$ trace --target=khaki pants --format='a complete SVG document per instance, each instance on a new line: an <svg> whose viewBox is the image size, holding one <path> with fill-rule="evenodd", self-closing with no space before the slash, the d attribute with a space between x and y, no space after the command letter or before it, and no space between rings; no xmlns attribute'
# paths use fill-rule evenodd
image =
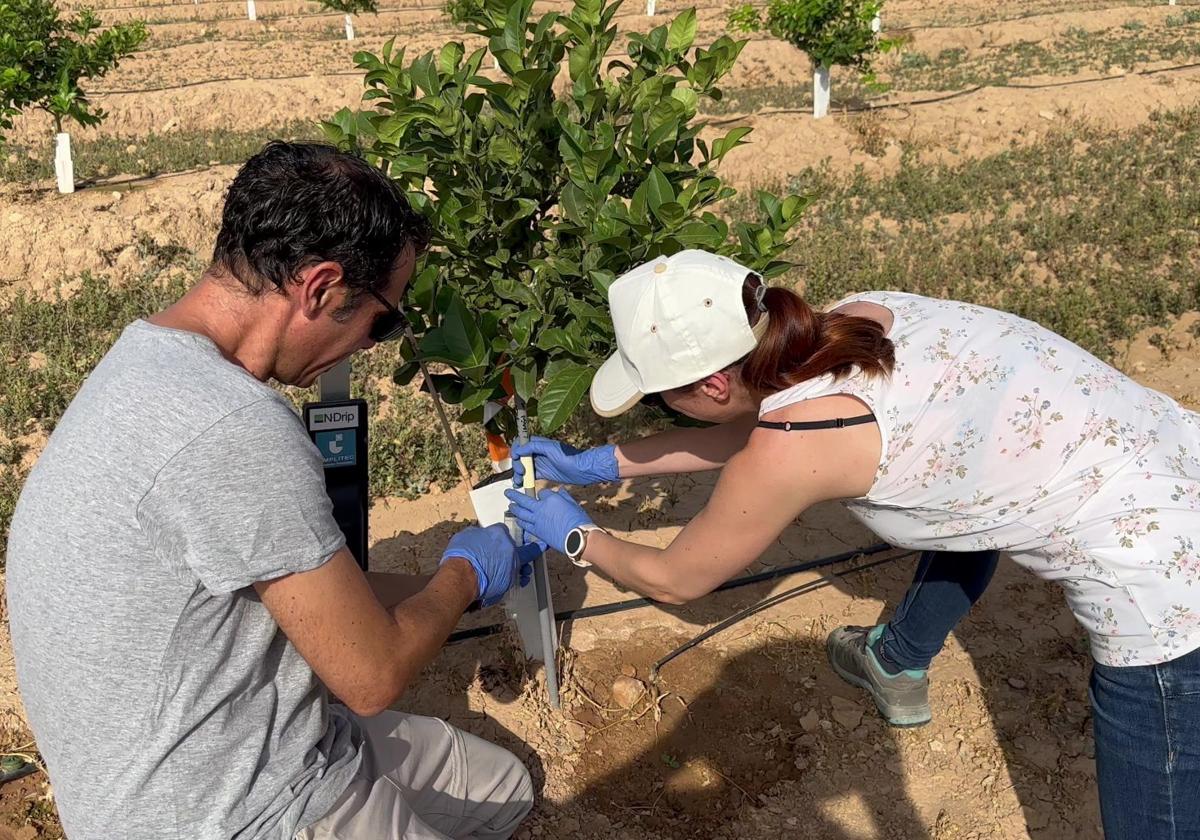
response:
<svg viewBox="0 0 1200 840"><path fill-rule="evenodd" d="M374 717L358 719L366 738L363 767L354 781L328 814L296 835L296 840L442 840L469 837L499 840L510 837L533 806L533 788L529 774L519 760L508 751L437 719L386 711Z"/></svg>

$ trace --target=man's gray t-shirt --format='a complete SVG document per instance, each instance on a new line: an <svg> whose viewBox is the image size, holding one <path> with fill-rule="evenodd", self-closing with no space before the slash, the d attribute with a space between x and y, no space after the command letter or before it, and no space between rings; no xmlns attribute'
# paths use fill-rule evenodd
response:
<svg viewBox="0 0 1200 840"><path fill-rule="evenodd" d="M204 336L138 322L129 326L80 389L28 478L12 522L7 554L7 595L20 691L48 769L65 831L72 840L145 840L229 838L287 838L326 813L347 788L361 761L362 734L348 713L328 702L328 692L259 600L252 583L317 568L345 544L325 492L320 457L295 413L279 394L224 358Z"/></svg>

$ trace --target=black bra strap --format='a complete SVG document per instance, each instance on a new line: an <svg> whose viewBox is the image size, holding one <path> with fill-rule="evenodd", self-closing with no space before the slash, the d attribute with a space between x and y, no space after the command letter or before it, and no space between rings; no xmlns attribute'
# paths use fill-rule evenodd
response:
<svg viewBox="0 0 1200 840"><path fill-rule="evenodd" d="M801 422L797 421L775 422L759 421L757 427L787 431L814 430L836 428L841 428L875 422L876 418L872 412L864 415L848 418L842 418L820 421L811 421Z"/></svg>

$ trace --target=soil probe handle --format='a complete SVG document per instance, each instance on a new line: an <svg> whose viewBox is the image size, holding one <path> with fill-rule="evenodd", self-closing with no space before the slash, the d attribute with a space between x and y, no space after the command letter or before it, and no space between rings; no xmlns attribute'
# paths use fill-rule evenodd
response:
<svg viewBox="0 0 1200 840"><path fill-rule="evenodd" d="M524 401L521 397L514 395L515 409L517 424L517 433L515 441L518 444L525 444L529 442L528 425L528 420ZM536 496L533 456L525 456L520 459L524 470L521 488L524 493L529 496ZM523 545L523 531L511 514L506 514L505 521L514 542L518 545Z"/></svg>
<svg viewBox="0 0 1200 840"><path fill-rule="evenodd" d="M519 396L514 396L517 428L516 440L519 445L529 444L528 418L525 406L525 401ZM532 456L524 456L520 459L524 470L522 484L522 489L526 495L532 496L536 495L535 490L534 460Z"/></svg>

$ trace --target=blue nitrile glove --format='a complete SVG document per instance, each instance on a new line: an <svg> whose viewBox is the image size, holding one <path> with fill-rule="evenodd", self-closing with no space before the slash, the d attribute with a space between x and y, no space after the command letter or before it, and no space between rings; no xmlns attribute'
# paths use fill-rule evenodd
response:
<svg viewBox="0 0 1200 840"><path fill-rule="evenodd" d="M524 530L560 552L565 553L565 543L568 533L578 527L592 524L592 520L581 507L564 489L543 491L537 499L515 490L506 491L505 495L510 501L510 510Z"/></svg>
<svg viewBox="0 0 1200 840"><path fill-rule="evenodd" d="M616 481L619 477L617 460L615 454L615 445L607 445L586 450L580 450L562 442L536 436L527 443L514 445L511 450L514 470L514 486L521 488L525 469L519 458L530 456L534 457L534 472L536 477L557 483L583 486L598 483Z"/></svg>
<svg viewBox="0 0 1200 840"><path fill-rule="evenodd" d="M490 606L498 602L517 580L522 587L531 580L532 562L547 548L544 543L533 542L517 547L505 527L499 523L486 528L471 527L457 533L450 541L443 555L439 565L454 557L460 557L468 561L475 572L478 583L477 595L483 606Z"/></svg>

